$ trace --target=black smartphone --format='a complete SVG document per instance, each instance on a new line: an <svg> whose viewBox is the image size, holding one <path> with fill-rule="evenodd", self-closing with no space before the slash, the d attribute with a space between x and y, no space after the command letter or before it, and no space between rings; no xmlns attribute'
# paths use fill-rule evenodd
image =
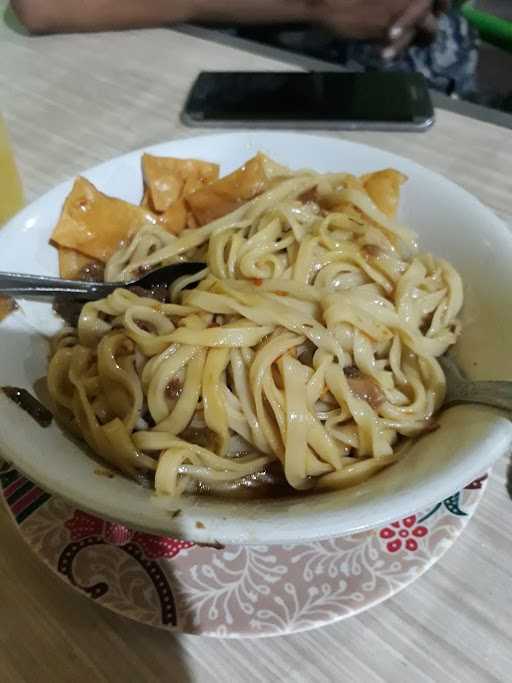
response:
<svg viewBox="0 0 512 683"><path fill-rule="evenodd" d="M182 114L183 123L193 126L219 126L260 128L355 129L423 131L433 124L434 113L425 78L418 73L376 72L360 73L327 71L323 72L201 72L193 85Z"/></svg>

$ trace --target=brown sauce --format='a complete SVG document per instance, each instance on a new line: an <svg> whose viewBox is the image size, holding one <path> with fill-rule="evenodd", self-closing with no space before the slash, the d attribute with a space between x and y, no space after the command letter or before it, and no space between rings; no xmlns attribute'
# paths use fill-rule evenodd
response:
<svg viewBox="0 0 512 683"><path fill-rule="evenodd" d="M187 427L179 436L180 439L204 448L211 449L214 447L216 439L216 434L208 428L201 428Z"/></svg>
<svg viewBox="0 0 512 683"><path fill-rule="evenodd" d="M104 282L104 266L102 263L94 261L84 266L79 272L78 275L77 280L92 282Z"/></svg>
<svg viewBox="0 0 512 683"><path fill-rule="evenodd" d="M54 312L58 315L69 325L73 327L77 326L84 302L80 301L67 300L58 296L54 298L53 307Z"/></svg>
<svg viewBox="0 0 512 683"><path fill-rule="evenodd" d="M358 368L354 366L350 366L343 369L351 390L355 397L368 403L373 409L377 409L385 400L384 394L377 383L373 378L360 372Z"/></svg>
<svg viewBox="0 0 512 683"><path fill-rule="evenodd" d="M273 463L261 472L251 474L234 481L217 484L213 487L203 482L198 483L195 494L207 495L219 498L246 500L271 499L289 497L296 497L301 494L291 487L286 480L280 463Z"/></svg>
<svg viewBox="0 0 512 683"><path fill-rule="evenodd" d="M360 377L361 373L359 369L355 366L348 366L342 369L346 377L349 378Z"/></svg>
<svg viewBox="0 0 512 683"><path fill-rule="evenodd" d="M156 285L148 289L136 285L129 287L129 290L139 296L148 298L152 298L163 303L168 302L168 289L166 285Z"/></svg>
<svg viewBox="0 0 512 683"><path fill-rule="evenodd" d="M133 320L139 329L147 332L151 332L152 328L150 324L145 321L140 319Z"/></svg>
<svg viewBox="0 0 512 683"><path fill-rule="evenodd" d="M364 258L377 258L383 254L383 250L377 245L370 244L364 246L362 250Z"/></svg>
<svg viewBox="0 0 512 683"><path fill-rule="evenodd" d="M301 203L306 204L313 202L317 203L318 199L318 193L316 185L315 187L309 189L305 191L298 196L298 199Z"/></svg>
<svg viewBox="0 0 512 683"><path fill-rule="evenodd" d="M177 400L181 395L183 390L183 386L181 381L177 377L172 378L166 388L165 392L167 397L172 400Z"/></svg>
<svg viewBox="0 0 512 683"><path fill-rule="evenodd" d="M62 297L56 296L53 303L53 310L69 325L73 327L77 326L80 315L84 302L78 301L68 300ZM75 279L79 281L96 282L104 282L104 264L94 261L84 266L79 272Z"/></svg>

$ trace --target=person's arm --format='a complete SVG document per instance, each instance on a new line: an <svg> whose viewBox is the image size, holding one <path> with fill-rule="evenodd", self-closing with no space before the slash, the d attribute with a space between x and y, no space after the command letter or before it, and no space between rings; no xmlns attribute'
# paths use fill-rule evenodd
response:
<svg viewBox="0 0 512 683"><path fill-rule="evenodd" d="M163 26L183 21L223 21L227 22L248 21L282 22L305 21L310 20L310 0L304 0L49 0L11 0L12 9L29 32L37 34L44 33L114 30Z"/></svg>
<svg viewBox="0 0 512 683"><path fill-rule="evenodd" d="M218 21L228 23L282 23L301 22L322 24L344 37L381 41L389 44L386 50L393 56L415 39L419 31L432 36L436 29L435 10L445 11L450 0L11 0L12 8L20 20L31 33L44 33L112 30L163 26L184 21Z"/></svg>

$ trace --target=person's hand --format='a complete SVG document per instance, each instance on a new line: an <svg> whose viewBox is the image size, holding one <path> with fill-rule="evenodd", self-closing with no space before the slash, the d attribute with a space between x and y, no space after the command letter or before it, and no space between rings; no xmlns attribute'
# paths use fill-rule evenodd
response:
<svg viewBox="0 0 512 683"><path fill-rule="evenodd" d="M309 0L313 19L333 30L341 36L353 39L378 41L384 44L382 56L387 59L392 59L412 43L427 44L433 40L437 31L439 15L447 11L450 5L450 0Z"/></svg>
<svg viewBox="0 0 512 683"><path fill-rule="evenodd" d="M404 12L393 23L389 30L388 36L389 44L382 50L382 56L386 59L392 59L409 46L414 43L421 45L428 45L434 40L438 27L438 17L449 10L451 0L412 0Z"/></svg>

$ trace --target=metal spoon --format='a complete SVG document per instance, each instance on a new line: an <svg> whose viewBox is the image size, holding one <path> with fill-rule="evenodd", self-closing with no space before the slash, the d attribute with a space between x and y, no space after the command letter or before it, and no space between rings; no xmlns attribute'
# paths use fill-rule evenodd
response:
<svg viewBox="0 0 512 683"><path fill-rule="evenodd" d="M59 299L74 300L91 300L104 298L118 288L130 288L135 286L150 290L152 288L163 285L168 286L178 278L185 275L192 275L198 273L206 267L206 263L196 262L182 262L160 268L144 275L137 279L126 282L114 282L102 283L76 280L68 280L37 275L0 272L0 294L12 295L23 295L33 297L45 297L58 295Z"/></svg>
<svg viewBox="0 0 512 683"><path fill-rule="evenodd" d="M461 403L480 404L507 410L512 412L512 381L471 381L466 378L451 356L443 356L438 359L445 374L447 382L447 392L443 407Z"/></svg>

